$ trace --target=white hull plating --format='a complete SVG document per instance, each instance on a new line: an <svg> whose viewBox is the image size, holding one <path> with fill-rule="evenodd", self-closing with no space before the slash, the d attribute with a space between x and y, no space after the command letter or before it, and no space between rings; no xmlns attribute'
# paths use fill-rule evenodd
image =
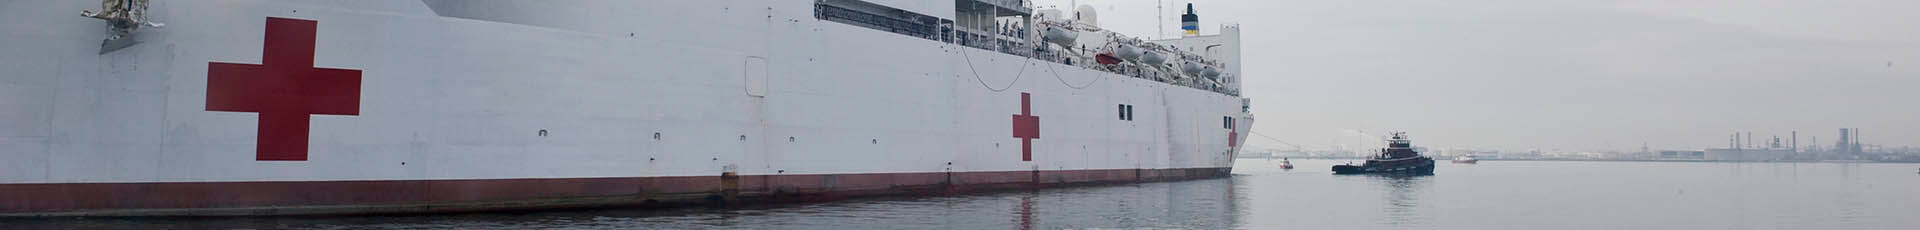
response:
<svg viewBox="0 0 1920 230"><path fill-rule="evenodd" d="M0 3L0 149L0 184L418 180L636 177L844 174L1132 169L1230 168L1237 144L1253 122L1239 97L814 19L812 1L584 1L568 4L530 1L468 6L429 6L440 1L221 1L154 1L150 16L168 27L140 31L133 46L100 55L103 22L72 14L100 7L88 1L11 1ZM260 113L209 111L209 62L262 64L264 25L269 17L317 21L313 67L360 70L358 115L311 115L305 161L258 161ZM1040 118L1029 161L1023 161L1022 139L1013 137L1011 115L1022 114L1021 94L1031 94L1031 114ZM949 1L901 1L878 2L931 13L952 11ZM1116 105L1133 105L1134 120L1119 120ZM1223 116L1240 120L1223 128Z"/></svg>

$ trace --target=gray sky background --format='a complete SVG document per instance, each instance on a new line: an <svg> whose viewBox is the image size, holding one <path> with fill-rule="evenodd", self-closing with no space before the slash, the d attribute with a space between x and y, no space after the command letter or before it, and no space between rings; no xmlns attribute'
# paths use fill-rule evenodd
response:
<svg viewBox="0 0 1920 230"><path fill-rule="evenodd" d="M1655 149L1695 149L1725 146L1732 131L1751 131L1757 138L1800 131L1801 146L1808 146L1816 135L1822 145L1831 145L1840 127L1861 128L1864 143L1895 146L1920 144L1920 77L1920 0L1481 0L1418 1L1406 0L1199 0L1194 2L1201 16L1203 33L1214 33L1221 22L1241 23L1245 44L1245 96L1252 98L1257 120L1254 131L1313 148L1361 141L1349 129L1377 135L1395 130L1410 132L1424 146L1516 150L1637 150L1643 141ZM1177 8L1189 1L1166 1L1164 31L1157 27L1155 0L1081 0L1077 3L1096 6L1103 27L1133 35L1177 35ZM1282 148L1279 144L1256 137L1248 142L1257 147ZM1067 5L1069 1L1036 0L1036 5Z"/></svg>

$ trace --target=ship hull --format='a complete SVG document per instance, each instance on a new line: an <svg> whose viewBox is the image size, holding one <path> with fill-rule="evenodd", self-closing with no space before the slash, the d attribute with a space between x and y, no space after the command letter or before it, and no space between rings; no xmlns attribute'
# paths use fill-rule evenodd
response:
<svg viewBox="0 0 1920 230"><path fill-rule="evenodd" d="M85 1L14 1L0 5L0 96L0 216L194 216L419 213L711 202L715 201L898 194L1224 177L1254 121L1242 97L814 19L815 1L587 1L553 4L506 1L370 1L330 2L233 0L229 1L155 1L151 15L167 27L138 31L131 45L103 52L104 22L72 14L100 7ZM353 95L309 98L334 103L298 110L303 116L268 115L232 102L274 96L225 93L272 87L227 87L262 74L243 74L256 65L358 78L330 83L329 87L354 89ZM907 4L922 12L953 11L952 4ZM303 40L311 47L286 52L287 40ZM269 108L298 100L260 102ZM1117 104L1133 110L1119 120Z"/></svg>
<svg viewBox="0 0 1920 230"><path fill-rule="evenodd" d="M1370 161L1366 164L1360 165L1337 165L1332 168L1335 174L1394 174L1417 175L1430 175L1434 173L1435 165L1435 161L1426 157L1421 157L1414 159L1401 160L1401 162L1385 163L1378 163Z"/></svg>
<svg viewBox="0 0 1920 230"><path fill-rule="evenodd" d="M1 217L153 216L228 216L355 215L472 212L609 207L670 207L684 205L719 205L741 203L817 202L868 196L903 195L939 195L1020 189L1215 178L1227 176L1231 168L1194 168L1146 170L1072 170L993 172L845 174L828 175L772 175L605 178L349 181L215 182L17 184L0 185Z"/></svg>

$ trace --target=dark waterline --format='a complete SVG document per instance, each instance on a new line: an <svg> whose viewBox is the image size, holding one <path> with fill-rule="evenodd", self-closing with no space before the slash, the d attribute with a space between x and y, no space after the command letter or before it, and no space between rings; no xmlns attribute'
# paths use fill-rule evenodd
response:
<svg viewBox="0 0 1920 230"><path fill-rule="evenodd" d="M1243 159L1236 166L1234 178L1057 189L938 197L888 197L824 203L725 209L699 208L658 211L610 209L516 213L374 217L0 220L0 229L81 228L171 229L191 228L318 229L418 228L497 229L726 229L1049 229L1126 228L1233 229L1910 229L1920 224L1920 178L1914 164L1485 161L1474 165L1442 163L1434 176L1331 176L1328 168L1342 160L1295 160L1297 170L1279 170L1273 161Z"/></svg>

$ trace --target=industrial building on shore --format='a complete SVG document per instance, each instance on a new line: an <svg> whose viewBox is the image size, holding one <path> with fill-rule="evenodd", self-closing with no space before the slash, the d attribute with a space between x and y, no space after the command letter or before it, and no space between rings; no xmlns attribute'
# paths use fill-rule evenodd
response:
<svg viewBox="0 0 1920 230"><path fill-rule="evenodd" d="M1818 161L1841 160L1906 161L1914 160L1916 157L1909 154L1899 154L1884 151L1876 146L1863 144L1859 139L1859 129L1840 128L1839 137L1829 149L1816 145L1805 148L1799 147L1798 134L1794 132L1785 138L1774 136L1756 144L1751 133L1735 133L1731 135L1726 148L1716 148L1700 151L1699 159L1707 161ZM1673 154L1677 156L1692 156L1683 154ZM1670 155L1663 152L1662 157Z"/></svg>

